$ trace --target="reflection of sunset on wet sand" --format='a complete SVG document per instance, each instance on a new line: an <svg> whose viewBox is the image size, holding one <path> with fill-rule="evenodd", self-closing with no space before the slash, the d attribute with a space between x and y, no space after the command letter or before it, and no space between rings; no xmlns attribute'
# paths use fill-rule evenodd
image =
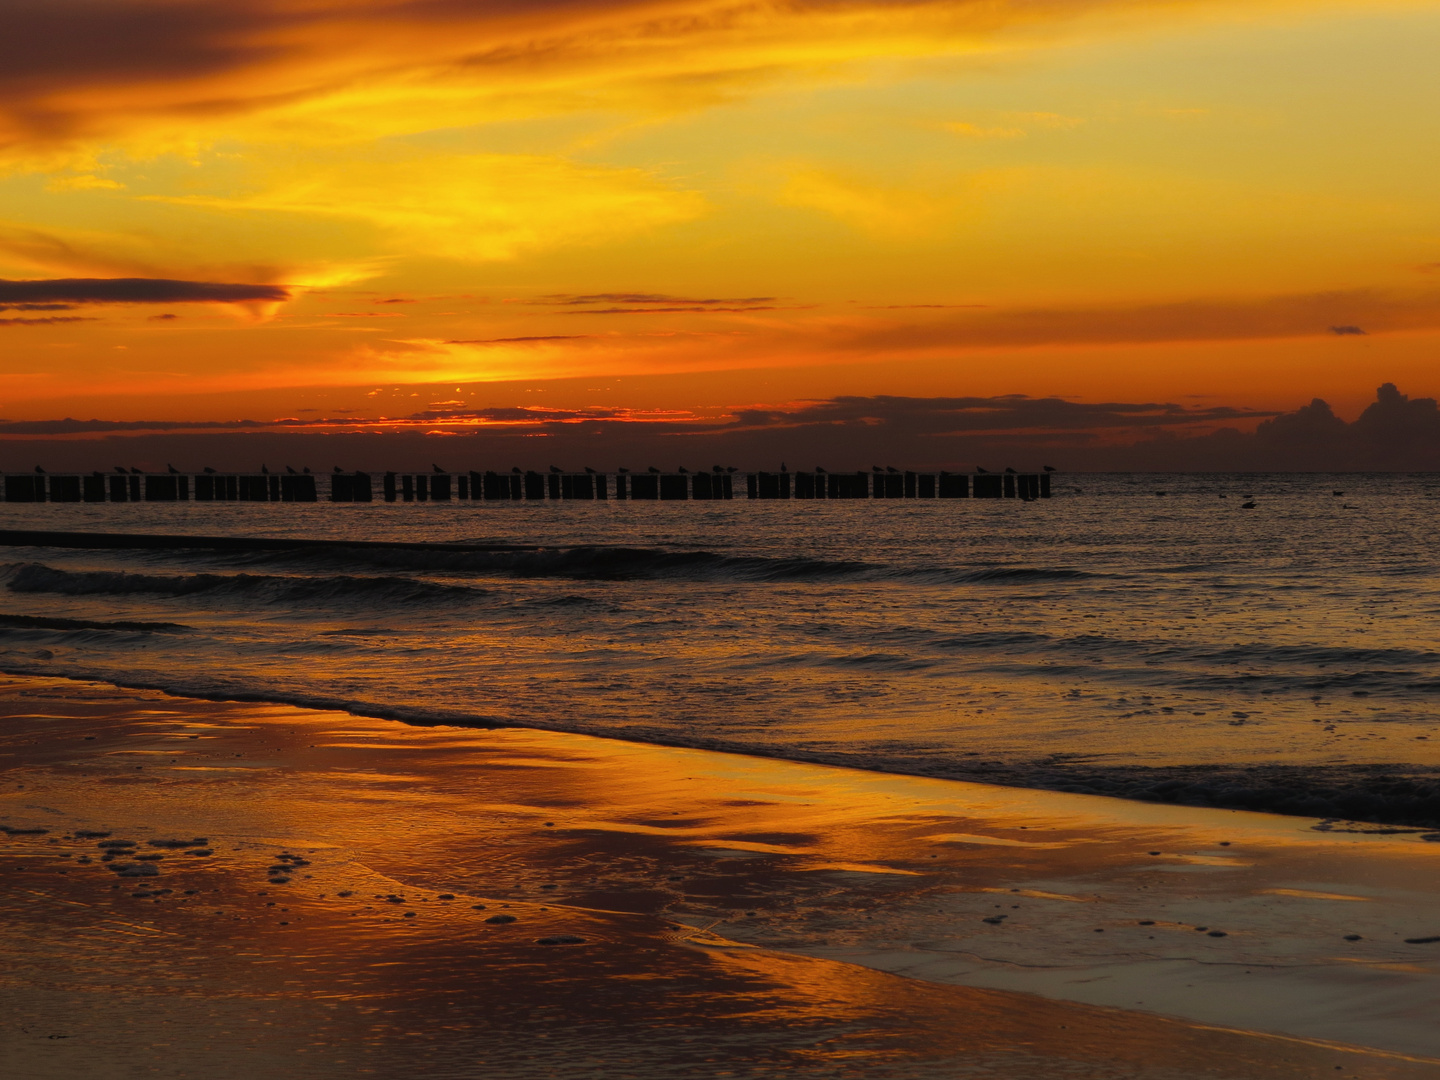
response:
<svg viewBox="0 0 1440 1080"><path fill-rule="evenodd" d="M1432 924L1433 859L1418 836L1312 830L1308 822L935 781L536 732L412 728L337 713L192 701L51 680L10 681L5 688L7 782L0 807L5 823L7 1072L62 1078L103 1044L112 1062L154 1061L175 1076L250 1075L257 1067L320 1076L363 1074L545 1076L568 1070L673 1075L688 1069L825 1076L1079 1076L1310 1077L1325 1073L1417 1079L1437 1069L1434 949L1404 943Z"/></svg>

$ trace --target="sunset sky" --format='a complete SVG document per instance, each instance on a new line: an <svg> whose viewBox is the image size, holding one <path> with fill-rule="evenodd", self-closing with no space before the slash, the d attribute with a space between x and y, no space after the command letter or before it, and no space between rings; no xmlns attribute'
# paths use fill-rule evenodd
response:
<svg viewBox="0 0 1440 1080"><path fill-rule="evenodd" d="M1389 381L1413 396L1440 393L1440 0L793 0L228 0L9 0L0 66L0 419L222 420L463 414L481 408L604 408L632 418L711 417L850 395L1059 397L1075 402L1163 402L1196 409L1291 410L1320 395L1349 420Z"/></svg>

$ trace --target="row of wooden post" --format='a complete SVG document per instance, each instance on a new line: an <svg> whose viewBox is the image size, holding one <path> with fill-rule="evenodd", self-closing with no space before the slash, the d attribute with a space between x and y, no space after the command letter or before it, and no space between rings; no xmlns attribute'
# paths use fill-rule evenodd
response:
<svg viewBox="0 0 1440 1080"><path fill-rule="evenodd" d="M826 472L566 473L472 472L464 473L385 473L377 479L364 472L330 474L328 498L333 502L393 502L617 500L728 500L737 497L737 479L744 481L743 497L756 500L1017 498L1025 501L1051 497L1049 474L881 472L833 473ZM5 474L3 492L5 502L316 502L320 498L316 476L309 474L146 474L97 472L89 475Z"/></svg>

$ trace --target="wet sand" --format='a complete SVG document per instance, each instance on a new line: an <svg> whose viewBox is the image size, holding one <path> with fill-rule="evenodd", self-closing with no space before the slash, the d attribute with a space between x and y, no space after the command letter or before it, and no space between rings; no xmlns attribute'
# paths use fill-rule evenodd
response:
<svg viewBox="0 0 1440 1080"><path fill-rule="evenodd" d="M7 1077L676 1076L1196 1078L1439 1077L1440 845L1415 832L1378 834L1335 823L913 778L536 731L426 728L291 707L196 701L59 680L0 680L0 1073Z"/></svg>

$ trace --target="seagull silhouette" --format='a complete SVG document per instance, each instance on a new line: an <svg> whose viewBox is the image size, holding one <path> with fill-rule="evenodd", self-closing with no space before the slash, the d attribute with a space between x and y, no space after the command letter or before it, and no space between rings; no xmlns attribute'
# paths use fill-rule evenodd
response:
<svg viewBox="0 0 1440 1080"><path fill-rule="evenodd" d="M35 472L38 474L45 475L45 470L41 467L38 464L35 468Z"/></svg>
<svg viewBox="0 0 1440 1080"><path fill-rule="evenodd" d="M216 471L213 467L205 466L203 468L203 473L212 475L217 473L217 469Z"/></svg>
<svg viewBox="0 0 1440 1080"><path fill-rule="evenodd" d="M434 473L439 474L446 474L447 470L443 469L436 464L432 463L432 469Z"/></svg>
<svg viewBox="0 0 1440 1080"><path fill-rule="evenodd" d="M296 471L292 467L287 464L285 467L288 475L297 475Z"/></svg>
<svg viewBox="0 0 1440 1080"><path fill-rule="evenodd" d="M648 469L649 473L654 474L659 474L661 470L653 466L649 466Z"/></svg>
<svg viewBox="0 0 1440 1080"><path fill-rule="evenodd" d="M1048 473L1056 471L1055 467L1047 465L1043 465L1043 470Z"/></svg>
<svg viewBox="0 0 1440 1080"><path fill-rule="evenodd" d="M975 471L980 474L988 474L990 471L982 467L976 466Z"/></svg>
<svg viewBox="0 0 1440 1080"><path fill-rule="evenodd" d="M174 475L179 475L180 471L171 464L167 464L167 469L169 474Z"/></svg>
<svg viewBox="0 0 1440 1080"><path fill-rule="evenodd" d="M559 474L563 471L558 467L552 465L548 467L551 474Z"/></svg>
<svg viewBox="0 0 1440 1080"><path fill-rule="evenodd" d="M679 466L677 471L681 474L688 474L689 470L683 466Z"/></svg>

